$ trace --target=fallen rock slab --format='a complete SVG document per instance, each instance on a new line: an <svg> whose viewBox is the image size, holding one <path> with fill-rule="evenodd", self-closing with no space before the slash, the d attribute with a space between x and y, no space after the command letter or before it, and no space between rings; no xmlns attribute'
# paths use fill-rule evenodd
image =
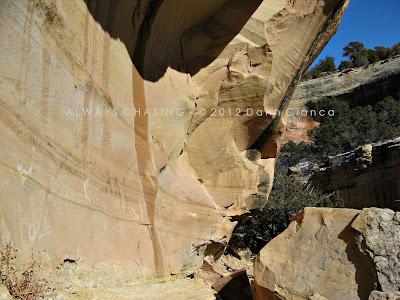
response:
<svg viewBox="0 0 400 300"><path fill-rule="evenodd" d="M295 216L293 221L285 231L265 246L258 255L255 264L255 299L327 299L331 300L356 299L367 299L371 291L375 289L376 279L374 267L369 257L358 249L356 231L350 225L359 213L359 210L347 209L315 208L306 208Z"/></svg>

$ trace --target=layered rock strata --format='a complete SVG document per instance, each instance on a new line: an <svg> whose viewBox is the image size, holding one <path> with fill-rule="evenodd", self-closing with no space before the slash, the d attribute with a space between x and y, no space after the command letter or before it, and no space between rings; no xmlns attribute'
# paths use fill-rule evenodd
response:
<svg viewBox="0 0 400 300"><path fill-rule="evenodd" d="M352 69L299 83L289 104L288 113L288 123L285 136L285 140L302 141L311 141L307 131L318 126L318 122L323 116L309 112L307 106L307 102L317 102L325 98L330 98L334 97L340 100L349 102L352 105L373 105L384 98L390 96L400 98L400 55L387 60L381 61L363 68Z"/></svg>
<svg viewBox="0 0 400 300"><path fill-rule="evenodd" d="M311 176L310 181L317 187L325 192L338 191L339 195L344 201L345 206L359 209L372 206L400 210L400 139L393 140L360 147L353 151L336 156L331 158L328 167L320 168Z"/></svg>
<svg viewBox="0 0 400 300"><path fill-rule="evenodd" d="M262 206L255 194L268 195L272 183L275 159L280 146L285 118L277 118L276 110L284 108L301 74L334 33L348 1L340 0L249 0L141 1L23 0L19 1L5 0L0 2L0 133L2 140L0 151L0 232L2 241L10 240L26 255L32 249L44 251L59 261L80 259L87 267L112 264L123 265L139 280L181 272L193 272L201 266L204 253L211 242L225 244L235 224L229 217Z"/></svg>

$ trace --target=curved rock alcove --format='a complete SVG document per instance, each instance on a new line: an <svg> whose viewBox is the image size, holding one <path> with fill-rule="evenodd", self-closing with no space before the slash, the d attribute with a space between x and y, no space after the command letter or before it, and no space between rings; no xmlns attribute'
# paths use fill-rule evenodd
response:
<svg viewBox="0 0 400 300"><path fill-rule="evenodd" d="M122 265L138 277L194 271L201 265L205 249L211 242L226 244L235 225L231 217L264 205L272 184L275 159L278 153L285 123L284 109L302 73L335 32L347 2L342 0L209 0L205 1L149 0L68 0L5 0L0 2L0 132L2 139L0 150L0 233L3 242L10 240L25 254L34 249L46 252L57 260L80 259L89 267L105 264Z"/></svg>

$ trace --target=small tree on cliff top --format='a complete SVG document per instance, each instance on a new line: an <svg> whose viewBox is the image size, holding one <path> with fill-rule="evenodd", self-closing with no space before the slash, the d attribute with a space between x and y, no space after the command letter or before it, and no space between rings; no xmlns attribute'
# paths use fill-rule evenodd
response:
<svg viewBox="0 0 400 300"><path fill-rule="evenodd" d="M322 59L320 60L317 65L312 68L305 74L304 78L307 79L312 79L320 77L322 74L326 73L328 74L336 71L336 67L334 59L334 57L329 56Z"/></svg>

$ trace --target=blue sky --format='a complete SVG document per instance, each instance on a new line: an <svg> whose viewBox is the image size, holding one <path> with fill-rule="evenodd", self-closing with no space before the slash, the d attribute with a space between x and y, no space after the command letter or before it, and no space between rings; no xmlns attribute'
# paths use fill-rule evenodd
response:
<svg viewBox="0 0 400 300"><path fill-rule="evenodd" d="M386 46L391 46L400 41L400 0L350 0L350 4L344 16L337 33L332 39L320 55L315 61L314 64L326 56L333 56L337 65L343 60L342 55L342 49L348 42L356 40L364 43L369 49L379 45Z"/></svg>

